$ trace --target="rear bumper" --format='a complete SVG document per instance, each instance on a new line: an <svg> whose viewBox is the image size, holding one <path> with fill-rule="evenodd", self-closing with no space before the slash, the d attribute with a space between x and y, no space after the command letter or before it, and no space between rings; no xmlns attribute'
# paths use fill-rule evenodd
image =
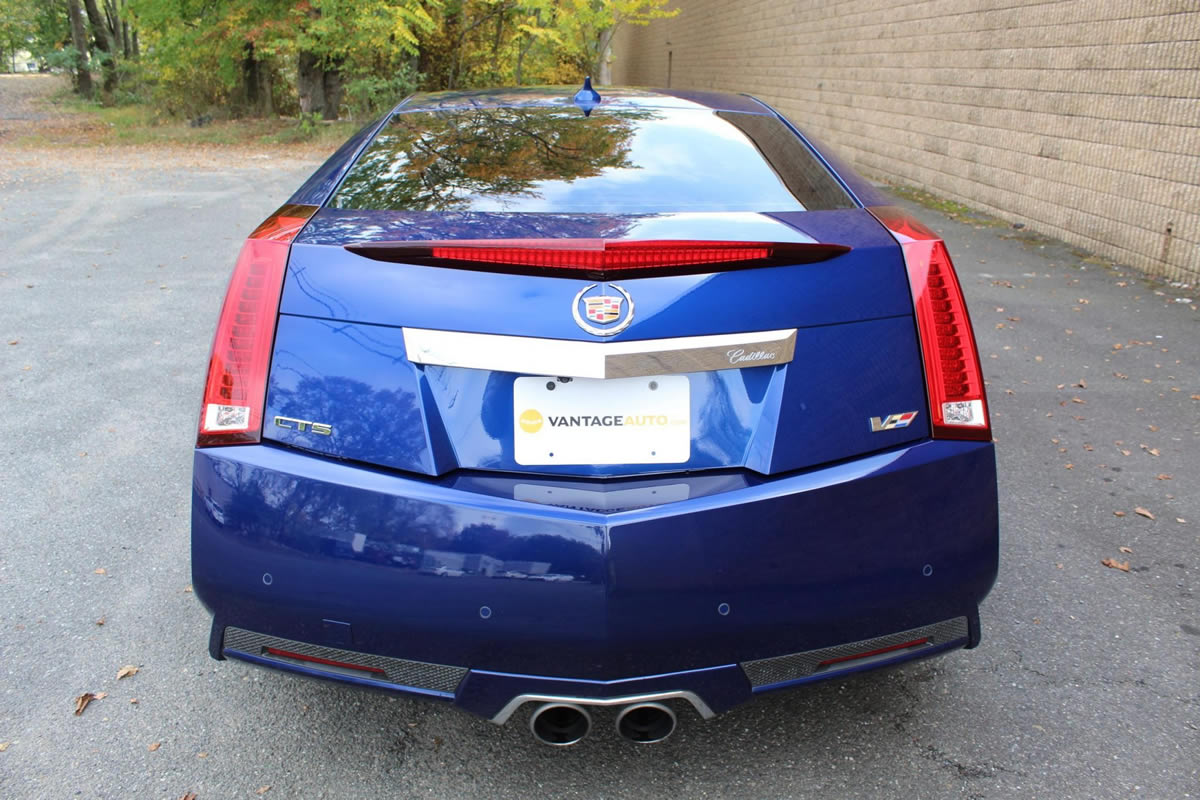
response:
<svg viewBox="0 0 1200 800"><path fill-rule="evenodd" d="M992 444L935 441L774 480L741 475L662 476L639 480L588 482L467 476L428 481L330 461L267 445L198 450L195 455L193 510L193 578L196 593L214 614L211 652L315 676L446 699L495 720L518 699L567 698L610 704L651 695L681 697L701 711L720 712L760 692L928 655L979 642L978 606L996 578L998 534L995 468Z"/></svg>

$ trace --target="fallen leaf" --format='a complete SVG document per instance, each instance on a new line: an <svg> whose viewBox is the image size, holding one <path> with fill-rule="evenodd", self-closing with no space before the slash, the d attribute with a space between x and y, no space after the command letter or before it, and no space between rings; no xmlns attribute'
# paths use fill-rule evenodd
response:
<svg viewBox="0 0 1200 800"><path fill-rule="evenodd" d="M148 751L153 752L157 751L161 746L161 742L153 742L148 745Z"/></svg>
<svg viewBox="0 0 1200 800"><path fill-rule="evenodd" d="M1013 288L1013 284L1007 280L995 280L991 283L995 286L1000 286L1008 288Z"/></svg>
<svg viewBox="0 0 1200 800"><path fill-rule="evenodd" d="M136 705L140 702L139 701L137 697L134 697L129 700L130 704Z"/></svg>
<svg viewBox="0 0 1200 800"><path fill-rule="evenodd" d="M1125 456L1129 456L1131 455L1131 451L1126 449L1121 449L1120 452Z"/></svg>
<svg viewBox="0 0 1200 800"><path fill-rule="evenodd" d="M1190 399L1195 400L1200 400L1200 394L1194 394L1190 396Z"/></svg>
<svg viewBox="0 0 1200 800"><path fill-rule="evenodd" d="M0 752L6 751L9 747L11 743L7 741L3 742L0 742Z"/></svg>
<svg viewBox="0 0 1200 800"><path fill-rule="evenodd" d="M1085 451L1092 452L1094 449L1092 445L1085 443L1083 446L1085 450Z"/></svg>
<svg viewBox="0 0 1200 800"><path fill-rule="evenodd" d="M197 757L200 758L206 758L208 757L208 753L204 751L201 751L197 753Z"/></svg>
<svg viewBox="0 0 1200 800"><path fill-rule="evenodd" d="M75 698L75 706L74 715L79 716L93 700L100 699L101 695L90 692L86 692Z"/></svg>
<svg viewBox="0 0 1200 800"><path fill-rule="evenodd" d="M106 618L107 617L103 616L102 617L96 620L95 623L98 626L103 626L106 622Z"/></svg>
<svg viewBox="0 0 1200 800"><path fill-rule="evenodd" d="M1090 304L1090 300L1084 298L1080 298L1076 300L1078 301L1077 302L1083 305L1085 305Z"/></svg>
<svg viewBox="0 0 1200 800"><path fill-rule="evenodd" d="M1081 379L1076 383L1072 385L1076 388L1086 389L1087 385L1086 380Z"/></svg>
<svg viewBox="0 0 1200 800"><path fill-rule="evenodd" d="M1117 569L1126 572L1130 572L1130 566L1128 561L1124 562L1120 562L1112 558L1106 558L1101 561L1102 565L1113 569Z"/></svg>
<svg viewBox="0 0 1200 800"><path fill-rule="evenodd" d="M271 785L265 785L260 787L256 790L256 794L260 795L264 795L271 789Z"/></svg>
<svg viewBox="0 0 1200 800"><path fill-rule="evenodd" d="M139 672L140 668L134 665L125 665L118 670L117 677L118 680L135 675Z"/></svg>
<svg viewBox="0 0 1200 800"><path fill-rule="evenodd" d="M1078 397L1073 397L1071 401L1072 402L1078 404L1084 404L1087 402L1086 401Z"/></svg>
<svg viewBox="0 0 1200 800"><path fill-rule="evenodd" d="M197 794L193 792L188 792L181 796L178 800L197 800Z"/></svg>
<svg viewBox="0 0 1200 800"><path fill-rule="evenodd" d="M14 346L18 344L20 340L11 340L7 342L10 346Z"/></svg>
<svg viewBox="0 0 1200 800"><path fill-rule="evenodd" d="M1127 512L1118 510L1113 512L1114 516L1121 517L1125 517Z"/></svg>
<svg viewBox="0 0 1200 800"><path fill-rule="evenodd" d="M1186 519L1177 517L1175 521L1180 524L1185 524L1187 523Z"/></svg>
<svg viewBox="0 0 1200 800"><path fill-rule="evenodd" d="M1064 564L1060 562L1056 564L1056 568L1060 570L1064 569Z"/></svg>
<svg viewBox="0 0 1200 800"><path fill-rule="evenodd" d="M1119 551L1126 554L1132 554L1133 552L1132 548L1125 546L1120 546Z"/></svg>
<svg viewBox="0 0 1200 800"><path fill-rule="evenodd" d="M1123 380L1127 380L1128 379L1128 375L1118 372L1114 372L1113 375L1118 378Z"/></svg>
<svg viewBox="0 0 1200 800"><path fill-rule="evenodd" d="M1156 518L1154 514L1147 509L1143 507L1135 507L1135 513L1151 520L1155 520Z"/></svg>
<svg viewBox="0 0 1200 800"><path fill-rule="evenodd" d="M1123 345L1120 343L1117 343L1113 344L1112 349L1116 350L1120 350L1123 349Z"/></svg>
<svg viewBox="0 0 1200 800"><path fill-rule="evenodd" d="M106 569L102 567L101 567L94 569L94 574L102 575L106 575Z"/></svg>
<svg viewBox="0 0 1200 800"><path fill-rule="evenodd" d="M1160 456L1160 451L1156 448L1146 448L1146 452L1147 452L1151 455L1156 457Z"/></svg>
<svg viewBox="0 0 1200 800"><path fill-rule="evenodd" d="M1156 479L1161 481L1164 480L1172 480L1172 476L1169 474L1161 473L1156 476Z"/></svg>
<svg viewBox="0 0 1200 800"><path fill-rule="evenodd" d="M185 587L183 591L186 593L192 593L193 589L192 585L189 585Z"/></svg>
<svg viewBox="0 0 1200 800"><path fill-rule="evenodd" d="M1065 469L1072 470L1074 467L1073 463L1066 463L1064 467Z"/></svg>
<svg viewBox="0 0 1200 800"><path fill-rule="evenodd" d="M1156 425L1149 425L1148 428L1151 432L1157 432L1160 428Z"/></svg>
<svg viewBox="0 0 1200 800"><path fill-rule="evenodd" d="M1065 384L1056 384L1056 389L1061 390L1065 388Z"/></svg>

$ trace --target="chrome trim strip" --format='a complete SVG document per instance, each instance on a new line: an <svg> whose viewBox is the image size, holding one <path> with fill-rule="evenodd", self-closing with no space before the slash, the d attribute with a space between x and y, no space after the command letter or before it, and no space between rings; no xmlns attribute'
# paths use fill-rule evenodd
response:
<svg viewBox="0 0 1200 800"><path fill-rule="evenodd" d="M794 357L796 329L791 329L620 342L592 342L412 328L404 327L403 332L408 360L414 363L558 377L611 378L677 374L789 363Z"/></svg>
<svg viewBox="0 0 1200 800"><path fill-rule="evenodd" d="M704 719L711 719L716 715L707 704L693 692L682 690L608 698L595 698L558 695L525 694L512 698L491 720L494 724L503 725L521 705L528 702L561 703L589 706L607 707L675 699L683 699L688 701Z"/></svg>

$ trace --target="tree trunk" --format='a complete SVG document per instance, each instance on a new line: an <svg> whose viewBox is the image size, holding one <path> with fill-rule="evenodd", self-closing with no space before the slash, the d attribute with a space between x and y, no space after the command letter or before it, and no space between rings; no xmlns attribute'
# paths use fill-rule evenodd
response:
<svg viewBox="0 0 1200 800"><path fill-rule="evenodd" d="M258 59L252 42L248 41L244 44L242 66L242 96L246 111L255 116L265 117L274 115L273 99L271 91L270 69L266 63Z"/></svg>
<svg viewBox="0 0 1200 800"><path fill-rule="evenodd" d="M87 62L88 47L82 12L78 0L67 0L67 7L73 46L77 53L76 57L74 81L76 93L86 98L92 98L94 91L90 72Z"/></svg>
<svg viewBox="0 0 1200 800"><path fill-rule="evenodd" d="M258 97L260 114L264 117L275 117L275 108L273 102L273 89L271 71L263 62L259 62L258 75Z"/></svg>
<svg viewBox="0 0 1200 800"><path fill-rule="evenodd" d="M109 94L115 90L118 81L116 55L116 47L104 16L100 12L95 0L84 0L84 5L96 44L96 49L102 53L100 57L103 77L102 89L105 94Z"/></svg>
<svg viewBox="0 0 1200 800"><path fill-rule="evenodd" d="M340 107L344 91L344 81L341 69L341 62L333 64L331 69L323 70L323 84L325 103L323 110L323 119L328 120L338 120Z"/></svg>
<svg viewBox="0 0 1200 800"><path fill-rule="evenodd" d="M132 56L136 61L140 56L140 47L137 29L132 31L131 38L132 43L131 46Z"/></svg>
<svg viewBox="0 0 1200 800"><path fill-rule="evenodd" d="M300 52L298 58L297 90L302 114L324 113L325 107L324 71L320 66L318 57L310 52Z"/></svg>
<svg viewBox="0 0 1200 800"><path fill-rule="evenodd" d="M121 21L122 35L122 47L124 58L128 61L132 56L132 40L129 23L125 21Z"/></svg>

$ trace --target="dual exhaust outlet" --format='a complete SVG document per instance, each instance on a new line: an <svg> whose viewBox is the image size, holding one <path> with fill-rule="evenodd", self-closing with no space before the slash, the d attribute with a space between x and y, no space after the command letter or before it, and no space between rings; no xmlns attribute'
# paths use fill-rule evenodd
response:
<svg viewBox="0 0 1200 800"><path fill-rule="evenodd" d="M554 746L567 746L576 744L588 735L592 726L591 714L582 706L574 703L556 702L547 702L536 708L530 719L530 727L536 739L546 744ZM619 711L616 721L617 732L626 740L638 743L657 743L665 740L674 732L677 722L676 714L666 705L656 702L642 702L627 705Z"/></svg>

